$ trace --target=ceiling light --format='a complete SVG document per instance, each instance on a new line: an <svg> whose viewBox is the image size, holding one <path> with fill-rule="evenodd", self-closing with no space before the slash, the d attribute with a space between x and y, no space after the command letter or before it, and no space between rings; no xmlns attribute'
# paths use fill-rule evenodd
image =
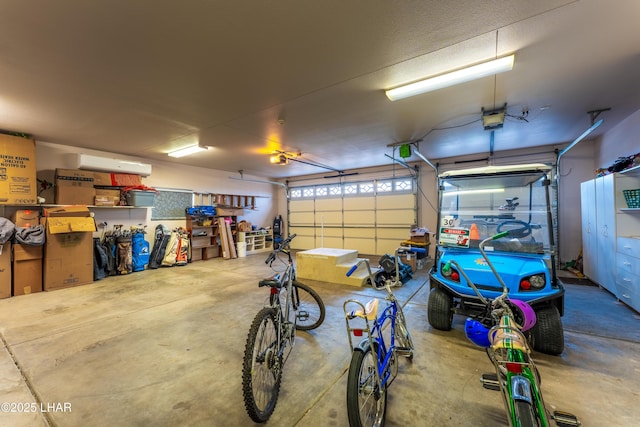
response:
<svg viewBox="0 0 640 427"><path fill-rule="evenodd" d="M472 66L405 85L401 86L385 91L388 98L393 101L413 96L443 88L462 83L511 70L514 64L514 55L504 57Z"/></svg>
<svg viewBox="0 0 640 427"><path fill-rule="evenodd" d="M283 165L287 165L289 161L288 157L284 154L275 154L271 156L270 157L270 163L274 164Z"/></svg>
<svg viewBox="0 0 640 427"><path fill-rule="evenodd" d="M175 150L169 152L168 155L177 158L182 157L196 153L201 151L205 151L210 148L207 146L202 146L198 144L194 145Z"/></svg>

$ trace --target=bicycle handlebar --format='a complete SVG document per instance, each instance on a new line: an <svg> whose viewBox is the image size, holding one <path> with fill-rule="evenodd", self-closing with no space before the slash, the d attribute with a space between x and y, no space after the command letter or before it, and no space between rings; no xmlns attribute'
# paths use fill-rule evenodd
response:
<svg viewBox="0 0 640 427"><path fill-rule="evenodd" d="M349 277L357 270L358 266L358 264L357 264L353 266L352 266L350 270L346 273L346 276Z"/></svg>
<svg viewBox="0 0 640 427"><path fill-rule="evenodd" d="M411 246L405 246L398 248L398 251L403 250L419 253L425 253L428 251L424 248L417 247Z"/></svg>
<svg viewBox="0 0 640 427"><path fill-rule="evenodd" d="M274 261L276 257L278 252L281 252L284 248L288 246L293 239L298 235L294 233L281 242L280 246L278 248L273 250L265 261L265 264L269 264L273 262Z"/></svg>

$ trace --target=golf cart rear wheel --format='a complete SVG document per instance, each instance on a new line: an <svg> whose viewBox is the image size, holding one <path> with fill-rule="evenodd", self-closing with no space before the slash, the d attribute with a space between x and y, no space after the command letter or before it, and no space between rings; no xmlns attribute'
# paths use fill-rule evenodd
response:
<svg viewBox="0 0 640 427"><path fill-rule="evenodd" d="M531 333L533 340L533 346L534 350L547 354L554 355L560 355L564 349L564 339L563 328L560 315L556 306L551 305L536 309L536 316L537 320L535 326L531 329Z"/></svg>
<svg viewBox="0 0 640 427"><path fill-rule="evenodd" d="M436 329L446 331L451 330L453 317L453 313L452 298L444 291L438 288L433 288L429 294L428 303L428 321L430 325Z"/></svg>

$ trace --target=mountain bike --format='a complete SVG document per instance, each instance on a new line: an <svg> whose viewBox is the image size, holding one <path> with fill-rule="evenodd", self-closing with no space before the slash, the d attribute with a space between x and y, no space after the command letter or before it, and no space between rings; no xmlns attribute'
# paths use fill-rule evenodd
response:
<svg viewBox="0 0 640 427"><path fill-rule="evenodd" d="M576 415L555 410L553 415L546 410L540 387L541 380L540 375L531 356L531 349L525 333L533 328L536 322L535 312L529 304L523 301L508 298L508 289L483 248L488 242L509 236L510 231L505 231L485 239L479 243L479 250L487 266L503 290L499 296L492 300L484 297L457 261L452 258L443 268L443 274L464 285L463 278L468 286L472 288L479 298L479 304L484 306L482 314L473 318L467 318L465 324L465 333L468 339L475 344L486 349L487 354L495 369L495 373L481 375L481 382L484 388L492 390L501 391L510 427L548 427L552 419L559 427L577 426L581 424ZM493 285L484 282L484 286Z"/></svg>
<svg viewBox="0 0 640 427"><path fill-rule="evenodd" d="M286 239L275 249L271 252L265 262L276 272L275 276L260 281L258 287L269 287L268 303L256 315L251 325L246 342L244 353L242 377L242 385L245 407L251 419L258 423L265 423L274 411L277 401L281 382L283 367L293 348L296 330L308 331L319 327L325 319L325 306L319 295L310 287L296 280L296 275L290 248L290 242L297 235L293 234ZM283 269L273 265L276 261L285 265Z"/></svg>
<svg viewBox="0 0 640 427"><path fill-rule="evenodd" d="M402 356L412 361L414 352L414 346L401 305L393 293L391 287L403 285L398 274L387 276L385 280L380 280L378 275L372 273L368 259L361 259L347 272L346 276L351 276L361 264L365 264L368 274L368 280L374 289L385 289L387 293L385 299L389 304L379 313L379 299L374 299L365 304L353 299L346 300L343 305L350 348L352 353L347 382L347 412L350 426L384 426L386 414L387 389L398 374L397 357ZM399 271L398 253L409 248L403 247L397 249L395 255L395 270ZM353 337L362 338L358 344L354 346ZM426 252L421 248L415 248L411 251Z"/></svg>

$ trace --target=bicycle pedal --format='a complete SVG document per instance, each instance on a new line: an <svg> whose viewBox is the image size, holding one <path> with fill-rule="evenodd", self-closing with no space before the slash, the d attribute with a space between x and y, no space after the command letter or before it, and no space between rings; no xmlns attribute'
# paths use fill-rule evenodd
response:
<svg viewBox="0 0 640 427"><path fill-rule="evenodd" d="M296 318L299 320L305 321L309 319L309 313L306 311L300 311L296 314Z"/></svg>
<svg viewBox="0 0 640 427"><path fill-rule="evenodd" d="M413 350L409 348L405 347L396 347L396 353L400 356L407 357L411 357L413 354Z"/></svg>
<svg viewBox="0 0 640 427"><path fill-rule="evenodd" d="M553 418L556 423L558 427L572 427L579 426L582 424L575 415L566 412L560 411L554 411Z"/></svg>
<svg viewBox="0 0 640 427"><path fill-rule="evenodd" d="M482 374L480 380L484 388L487 389L495 391L500 391L500 386L497 375L494 373L484 373L486 374Z"/></svg>

